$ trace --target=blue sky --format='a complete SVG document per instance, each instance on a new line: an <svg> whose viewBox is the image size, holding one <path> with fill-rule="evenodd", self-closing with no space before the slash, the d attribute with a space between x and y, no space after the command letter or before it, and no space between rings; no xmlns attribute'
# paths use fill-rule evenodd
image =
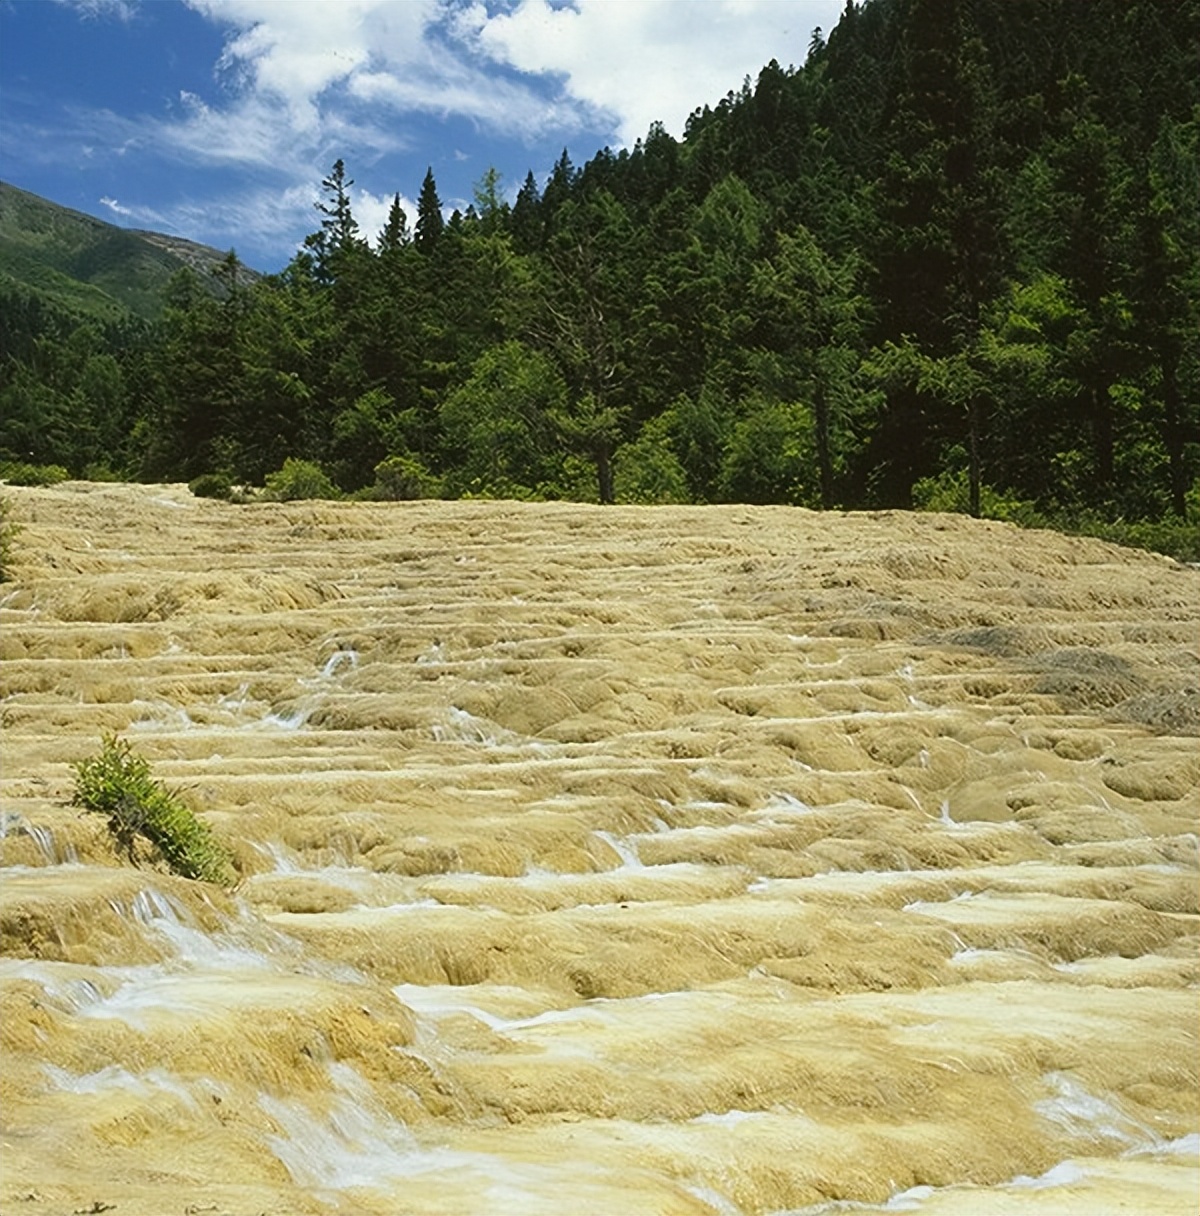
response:
<svg viewBox="0 0 1200 1216"><path fill-rule="evenodd" d="M604 147L629 147L657 120L677 137L695 106L714 103L773 58L785 66L803 63L813 28L835 26L844 0L268 0L0 0L0 178L65 205L122 225L170 232L237 252L256 269L279 270L318 220L313 204L335 158L345 159L356 217L369 237L382 226L392 195L398 192L409 214L427 166L432 166L444 205L465 207L485 169L494 165L510 198L532 168L540 183L565 146L578 166Z"/></svg>

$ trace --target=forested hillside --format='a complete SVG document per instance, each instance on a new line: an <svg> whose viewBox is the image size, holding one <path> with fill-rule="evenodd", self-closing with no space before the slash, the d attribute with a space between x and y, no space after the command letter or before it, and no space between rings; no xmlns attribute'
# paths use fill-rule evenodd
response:
<svg viewBox="0 0 1200 1216"><path fill-rule="evenodd" d="M341 492L390 497L479 494L634 501L775 502L844 507L931 505L1037 520L1184 521L1200 468L1200 7L1191 0L872 0L850 4L828 39L815 35L803 68L770 64L716 107L695 111L681 141L655 127L632 150L603 151L578 168L566 151L543 183L529 174L511 206L494 171L479 181L473 206L445 220L432 171L424 180L414 224L396 205L382 233L362 233L348 203L353 166L333 165L306 248L277 276L255 283L230 257L220 298L185 271L172 282L162 323L139 335L73 322L46 306L4 311L0 457L139 477L260 483L289 457L319 463Z"/></svg>
<svg viewBox="0 0 1200 1216"><path fill-rule="evenodd" d="M18 302L35 298L66 315L83 315L103 323L126 322L131 316L156 321L163 312L165 289L172 276L187 265L212 286L212 272L225 256L219 251L197 243L157 233L129 230L55 204L0 180L0 285L5 311L22 311Z"/></svg>

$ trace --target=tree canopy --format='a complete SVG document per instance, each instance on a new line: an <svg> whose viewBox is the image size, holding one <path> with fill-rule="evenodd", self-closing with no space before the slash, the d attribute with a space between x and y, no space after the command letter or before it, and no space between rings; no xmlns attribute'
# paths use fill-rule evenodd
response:
<svg viewBox="0 0 1200 1216"><path fill-rule="evenodd" d="M544 184L529 174L509 202L494 168L483 174L467 213L445 216L431 167L411 226L396 196L385 229L369 244L352 214L347 168L340 158L322 183L316 230L282 273L249 285L231 254L218 295L179 275L157 328L86 325L1 285L0 458L166 479L210 472L257 484L287 457L320 462L344 492L371 493L378 465L415 471L411 483L445 492L675 501L776 501L828 507L904 507L929 498L929 485L962 486L967 510L1000 500L1048 513L1143 521L1185 516L1200 466L1200 5L1097 0L1084 11L1062 0L849 0L836 28L812 40L803 67L768 66L717 105L694 112L680 141L656 125L633 148L602 151L578 169L565 149Z"/></svg>

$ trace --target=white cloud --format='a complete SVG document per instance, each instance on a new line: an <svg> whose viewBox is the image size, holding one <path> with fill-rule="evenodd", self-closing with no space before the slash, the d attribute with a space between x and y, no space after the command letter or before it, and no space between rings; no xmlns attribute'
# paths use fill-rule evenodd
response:
<svg viewBox="0 0 1200 1216"><path fill-rule="evenodd" d="M293 138L310 139L352 102L367 103L394 111L464 116L495 127L524 131L571 123L569 108L545 103L529 84L498 80L481 65L472 62L446 22L448 0L340 0L335 4L313 0L187 0L200 13L233 29L218 67L241 97L252 96L284 124Z"/></svg>
<svg viewBox="0 0 1200 1216"><path fill-rule="evenodd" d="M392 194L376 195L365 189L353 188L350 192L351 209L362 236L374 246L381 231L385 226L391 209L393 198ZM408 231L412 231L417 212L415 202L401 195L400 204L405 214Z"/></svg>
<svg viewBox="0 0 1200 1216"><path fill-rule="evenodd" d="M363 20L376 5L358 0L339 0L337 4L270 0L189 0L190 5L210 18L233 27L235 32L227 42L219 65L248 91L284 108L295 132L310 131L320 120L318 100L326 90L342 82L369 63L372 51ZM420 4L396 6L404 10L419 8Z"/></svg>
<svg viewBox="0 0 1200 1216"><path fill-rule="evenodd" d="M108 195L97 200L123 222L174 234L226 249L230 233L237 234L234 243L240 253L278 248L281 231L305 234L318 230L322 217L317 210L318 192L310 185L299 185L285 189L255 188L211 202L186 201L159 209L133 204L128 205ZM373 245L388 220L393 194L378 195L355 186L350 189L351 208L363 237ZM416 214L416 202L402 195L400 199L411 232Z"/></svg>
<svg viewBox="0 0 1200 1216"><path fill-rule="evenodd" d="M55 0L59 4L76 9L86 17L97 19L102 18L114 18L124 21L129 20L135 13L137 6L137 0Z"/></svg>
<svg viewBox="0 0 1200 1216"><path fill-rule="evenodd" d="M677 136L694 107L716 102L773 57L785 65L804 59L812 27L835 25L845 0L549 0L185 0L191 8L226 31L211 90L183 91L162 112L137 115L71 110L42 155L39 140L23 140L25 158L128 156L229 171L219 200L167 206L158 211L106 197L103 205L116 215L223 245L232 233L248 248L278 248L281 233L308 232L315 228L314 187L339 155L356 172L370 176L372 166L429 140L427 118L461 118L501 137L569 142L586 130L597 145L614 140L630 145L658 120ZM362 190L352 197L363 234L373 239L383 225L391 196ZM59 0L90 16L130 17L138 0ZM13 144L12 130L0 133L0 151ZM593 149L583 146L574 159L582 163Z"/></svg>
<svg viewBox="0 0 1200 1216"><path fill-rule="evenodd" d="M784 66L804 62L812 29L818 25L827 31L836 23L842 6L839 0L578 0L572 7L553 6L546 0L521 0L513 10L492 15L478 2L459 16L459 27L490 57L527 73L563 73L571 97L613 115L622 141L630 144L658 120L678 137L688 114L700 104L713 104L774 57Z"/></svg>
<svg viewBox="0 0 1200 1216"><path fill-rule="evenodd" d="M121 204L114 198L107 196L103 196L98 200L102 205L118 216L128 218L135 217L136 213L135 210Z"/></svg>
<svg viewBox="0 0 1200 1216"><path fill-rule="evenodd" d="M222 58L223 69L246 88L285 107L294 132L305 133L328 117L337 93L400 111L462 116L513 134L573 133L585 125L604 126L629 144L659 120L678 136L689 113L699 104L715 102L774 57L786 66L804 60L812 28L836 25L844 0L578 0L568 6L546 0L523 0L500 9L477 0L467 5L450 0L340 0L336 4L314 0L187 0L199 12L234 29Z"/></svg>
<svg viewBox="0 0 1200 1216"><path fill-rule="evenodd" d="M316 197L312 185L304 184L281 189L253 188L240 194L214 200L180 203L167 210L163 216L175 232L224 247L229 244L229 233L236 234L235 246L258 248L276 245L281 232L307 233L318 228L320 218L314 207Z"/></svg>
<svg viewBox="0 0 1200 1216"><path fill-rule="evenodd" d="M492 128L523 136L533 136L549 130L572 132L583 126L583 109L572 102L543 98L526 85L501 79L485 79L476 71L446 70L435 80L400 75L390 71L379 71L360 74L350 84L351 94L365 102L383 103L398 111L465 117Z"/></svg>
<svg viewBox="0 0 1200 1216"><path fill-rule="evenodd" d="M677 136L696 105L715 102L773 57L786 64L804 59L812 27L835 25L843 0L576 0L570 7L550 0L517 0L503 6L468 0L185 0L194 10L228 30L224 51L214 70L222 87L208 101L184 91L173 114L143 117L127 134L192 163L259 166L297 179L344 150L360 162L405 148L404 115L461 116L503 134L530 138L551 133L564 139L586 129L631 143L659 119ZM127 14L134 0L61 0L86 12Z"/></svg>
<svg viewBox="0 0 1200 1216"><path fill-rule="evenodd" d="M144 122L144 138L153 141L160 150L191 163L211 165L238 165L293 177L311 177L313 164L325 162L329 149L348 139L370 156L399 148L397 138L368 123L354 123L338 113L331 113L321 122L296 123L294 113L275 98L248 93L223 107L211 106L191 95L181 95L180 113Z"/></svg>
<svg viewBox="0 0 1200 1216"><path fill-rule="evenodd" d="M102 196L98 202L123 223L177 235L221 248L228 248L230 233L235 233L238 251L277 249L281 232L307 233L318 228L320 217L314 207L316 196L311 186L296 186L283 190L256 188L215 200L185 201L156 208L138 204L126 204L110 196Z"/></svg>

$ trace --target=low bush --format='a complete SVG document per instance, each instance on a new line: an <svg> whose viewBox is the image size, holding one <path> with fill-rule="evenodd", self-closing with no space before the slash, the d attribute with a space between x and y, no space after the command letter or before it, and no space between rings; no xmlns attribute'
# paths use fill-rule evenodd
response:
<svg viewBox="0 0 1200 1216"><path fill-rule="evenodd" d="M234 492L232 481L228 475L221 473L204 473L189 482L189 490L194 496L225 500L231 500Z"/></svg>
<svg viewBox="0 0 1200 1216"><path fill-rule="evenodd" d="M374 470L375 482L367 493L368 497L375 500L398 501L440 497L441 481L427 469L419 459L410 455L392 455L376 465Z"/></svg>
<svg viewBox="0 0 1200 1216"><path fill-rule="evenodd" d="M1090 536L1117 544L1159 552L1182 562L1200 563L1200 485L1189 492L1187 518L1169 516L1160 520L1141 520L1107 519L1096 511L1086 510L1042 509L1033 503L982 485L980 489L980 513L983 518L1002 520L1028 528L1052 529L1070 535ZM912 490L913 506L920 510L966 513L968 509L967 470L945 472L934 478L917 481Z"/></svg>
<svg viewBox="0 0 1200 1216"><path fill-rule="evenodd" d="M54 485L69 479L70 474L64 467L57 465L37 465L20 462L6 462L0 466L0 478L12 485L39 487Z"/></svg>
<svg viewBox="0 0 1200 1216"><path fill-rule="evenodd" d="M936 477L920 479L912 488L913 506L919 510L935 512L969 513L969 475L966 468L944 472ZM980 487L980 515L984 518L1000 520L1034 528L1053 526L1036 508L1034 503L999 491L983 483Z"/></svg>
<svg viewBox="0 0 1200 1216"><path fill-rule="evenodd" d="M173 873L226 886L233 882L234 874L229 854L215 839L209 830L176 795L151 776L149 763L115 735L105 735L100 753L73 765L77 776L72 803L108 816L108 827L119 845L132 860L136 837L142 836L157 848Z"/></svg>
<svg viewBox="0 0 1200 1216"><path fill-rule="evenodd" d="M614 485L616 501L620 503L643 504L672 504L687 503L689 499L686 473L664 435L656 435L647 426L636 441L620 446L614 456Z"/></svg>
<svg viewBox="0 0 1200 1216"><path fill-rule="evenodd" d="M1044 525L1071 534L1091 536L1117 544L1161 553L1186 563L1200 563L1200 523L1173 517L1157 521L1106 521L1094 515L1053 517Z"/></svg>
<svg viewBox="0 0 1200 1216"><path fill-rule="evenodd" d="M322 468L314 462L288 457L280 470L265 477L265 497L275 501L291 501L305 499L338 499L342 495Z"/></svg>
<svg viewBox="0 0 1200 1216"><path fill-rule="evenodd" d="M87 463L83 470L82 479L87 481L103 483L117 483L123 481L124 477L104 461Z"/></svg>

